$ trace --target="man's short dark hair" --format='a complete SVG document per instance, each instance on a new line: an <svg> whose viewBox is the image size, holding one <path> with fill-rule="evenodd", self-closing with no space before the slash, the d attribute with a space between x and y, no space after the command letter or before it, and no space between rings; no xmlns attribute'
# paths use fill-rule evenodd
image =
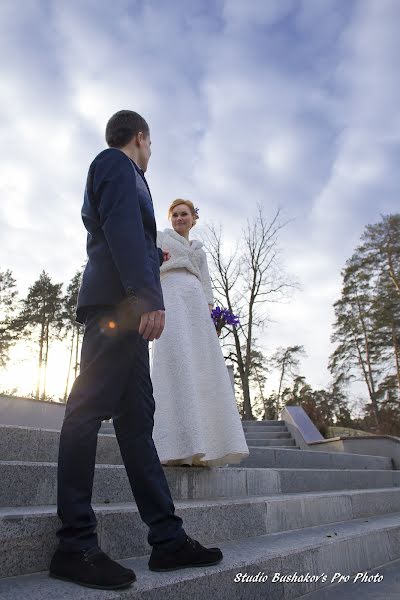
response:
<svg viewBox="0 0 400 600"><path fill-rule="evenodd" d="M122 148L130 142L134 136L141 132L146 136L149 134L149 126L143 117L134 111L126 110L120 110L110 118L107 124L105 134L106 141L109 147Z"/></svg>

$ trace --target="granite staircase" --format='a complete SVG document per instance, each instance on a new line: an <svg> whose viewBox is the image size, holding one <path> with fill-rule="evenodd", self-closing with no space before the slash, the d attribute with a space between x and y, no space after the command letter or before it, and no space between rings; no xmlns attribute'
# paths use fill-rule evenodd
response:
<svg viewBox="0 0 400 600"><path fill-rule="evenodd" d="M288 430L284 421L279 420L273 421L274 420L254 421L242 421L242 424L246 440L249 447L278 447L293 448L297 449L299 448Z"/></svg>
<svg viewBox="0 0 400 600"><path fill-rule="evenodd" d="M317 600L332 598L335 591L330 579L336 573L346 575L383 567L393 588L400 559L400 471L393 470L390 458L297 450L294 446L252 445L249 458L240 465L215 468L187 467L166 467L165 471L178 513L183 518L186 532L205 545L219 545L224 553L224 560L214 567L182 570L169 573L151 573L146 566L150 549L147 543L147 527L142 523L132 496L115 437L111 431L99 434L93 501L98 520L98 534L102 548L121 563L134 569L138 581L125 591L111 592L91 589L51 579L47 575L49 562L56 545L55 531L59 526L56 510L56 480L59 431L10 426L0 426L0 600L109 600L126 599L155 600L190 599L269 600L307 597ZM246 436L250 433L284 434L283 424L245 426ZM382 583L374 584L374 598L391 598ZM341 598L360 598L359 592L350 590L346 597L344 584L339 584ZM248 437L253 440L288 440L288 437ZM287 581L293 575L305 577L306 581ZM278 429L261 432L262 427Z"/></svg>

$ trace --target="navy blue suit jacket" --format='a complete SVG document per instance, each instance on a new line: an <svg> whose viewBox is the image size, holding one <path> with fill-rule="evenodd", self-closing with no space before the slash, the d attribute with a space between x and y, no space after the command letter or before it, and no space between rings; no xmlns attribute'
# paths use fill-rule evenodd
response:
<svg viewBox="0 0 400 600"><path fill-rule="evenodd" d="M159 267L162 262L162 252L156 245L156 225L151 195L143 173L136 164L119 149L109 148L100 153L94 160L89 168L82 210L82 218L87 231L87 250L88 260L84 271L78 296L76 321L84 323L85 309L90 306L128 304L136 315L155 310L164 309Z"/></svg>

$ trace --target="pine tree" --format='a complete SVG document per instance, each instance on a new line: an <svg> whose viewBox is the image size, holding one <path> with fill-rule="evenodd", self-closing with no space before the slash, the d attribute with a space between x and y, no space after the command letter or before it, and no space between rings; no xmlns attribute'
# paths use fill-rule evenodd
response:
<svg viewBox="0 0 400 600"><path fill-rule="evenodd" d="M331 340L338 344L330 360L329 367L332 373L337 375L342 374L348 375L353 370L360 374L366 384L376 426L379 430L379 411L377 393L378 381L381 376L381 369L379 363L379 346L374 325L374 321L371 317L374 297L371 289L369 276L365 271L356 252L348 262L343 272L343 284L341 298L334 305L336 319L334 325L334 332Z"/></svg>
<svg viewBox="0 0 400 600"><path fill-rule="evenodd" d="M380 393L392 395L394 385L397 389L397 401L400 401L400 214L384 215L379 223L367 226L362 238L363 242L358 249L364 268L369 274L370 281L375 283L375 290L374 315L376 327L380 334L380 341L382 348L386 348L387 352L384 358L386 365L387 374L384 385Z"/></svg>
<svg viewBox="0 0 400 600"><path fill-rule="evenodd" d="M11 347L18 338L18 332L14 326L13 319L17 306L17 296L16 281L13 277L11 270L0 271L0 368L4 368L9 360L9 352Z"/></svg>
<svg viewBox="0 0 400 600"><path fill-rule="evenodd" d="M80 341L82 329L82 325L75 321L75 314L79 289L82 275L82 270L75 273L68 286L62 302L63 302L62 318L63 318L66 335L70 337L70 353L64 396L64 402L67 401L73 359L75 358L73 369L74 371L75 379L77 377L79 366L79 361L78 361L80 346Z"/></svg>
<svg viewBox="0 0 400 600"><path fill-rule="evenodd" d="M343 272L343 285L341 297L335 304L335 320L332 340L338 344L330 360L330 368L333 373L354 377L361 376L367 387L369 400L366 409L369 418L373 418L375 427L379 432L387 421L385 414L388 404L397 403L400 410L400 219L400 215L383 216L379 223L367 226L362 237L362 242L356 249Z"/></svg>
<svg viewBox="0 0 400 600"><path fill-rule="evenodd" d="M55 337L59 337L63 325L62 312L62 284L53 284L49 275L43 270L38 280L30 287L26 298L22 300L22 308L17 318L18 327L23 331L25 336L38 335L38 376L35 397L45 399L46 397L46 381L50 342Z"/></svg>
<svg viewBox="0 0 400 600"><path fill-rule="evenodd" d="M366 229L362 237L362 244L359 249L359 251L365 265L369 264L372 269L381 273L386 273L397 295L400 295L400 214L383 215L381 222L371 225L367 225Z"/></svg>
<svg viewBox="0 0 400 600"><path fill-rule="evenodd" d="M381 351L382 371L385 380L379 385L379 396L382 397L388 394L400 404L400 296L396 293L390 280L385 272L380 275L377 281L376 289L372 309L372 317L379 341Z"/></svg>
<svg viewBox="0 0 400 600"><path fill-rule="evenodd" d="M277 394L277 411L278 413L285 404L282 401L282 395L284 383L289 375L292 378L296 377L300 362L300 357L305 355L304 347L300 345L294 345L296 346L280 347L278 348L271 358L271 362L272 366L278 369L280 373L279 380L279 386Z"/></svg>

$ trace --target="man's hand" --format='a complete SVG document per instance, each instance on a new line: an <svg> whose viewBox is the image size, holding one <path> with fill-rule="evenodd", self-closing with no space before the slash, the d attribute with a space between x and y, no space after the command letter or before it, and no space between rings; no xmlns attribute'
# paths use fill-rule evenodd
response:
<svg viewBox="0 0 400 600"><path fill-rule="evenodd" d="M148 312L141 315L139 330L139 334L143 336L144 339L151 341L155 339L159 339L163 331L165 324L165 310L158 310L156 311Z"/></svg>
<svg viewBox="0 0 400 600"><path fill-rule="evenodd" d="M162 253L163 251L163 261L165 262L169 260L171 256L169 252L170 251L165 250L165 252L163 249Z"/></svg>

